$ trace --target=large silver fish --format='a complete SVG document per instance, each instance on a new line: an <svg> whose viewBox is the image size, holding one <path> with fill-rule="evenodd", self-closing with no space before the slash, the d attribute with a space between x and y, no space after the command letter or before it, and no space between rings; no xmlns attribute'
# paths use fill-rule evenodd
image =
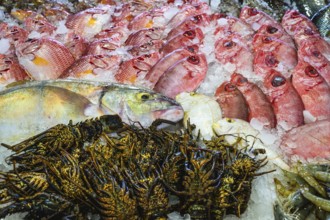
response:
<svg viewBox="0 0 330 220"><path fill-rule="evenodd" d="M180 120L183 116L183 112L182 108L178 103L171 99L162 95L149 90L125 85L100 82L96 82L67 80L56 80L54 81L48 81L32 82L6 89L0 93L0 142L10 143L18 141L40 132L59 123L63 123L67 124L70 120L77 122L92 117L96 117L105 114L118 114L126 122L131 123L136 121L140 122L143 126L149 126L154 120L159 118L174 121Z"/></svg>

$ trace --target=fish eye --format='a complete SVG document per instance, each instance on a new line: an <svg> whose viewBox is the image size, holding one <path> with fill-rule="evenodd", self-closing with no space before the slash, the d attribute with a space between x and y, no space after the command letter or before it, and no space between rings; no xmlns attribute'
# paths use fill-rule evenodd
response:
<svg viewBox="0 0 330 220"><path fill-rule="evenodd" d="M268 43L272 42L272 38L267 36L265 37L263 37L262 40L264 43Z"/></svg>
<svg viewBox="0 0 330 220"><path fill-rule="evenodd" d="M230 92L235 90L236 88L236 86L235 85L231 83L227 83L225 86L225 91L226 91Z"/></svg>
<svg viewBox="0 0 330 220"><path fill-rule="evenodd" d="M267 55L265 58L265 62L267 66L272 67L278 64L279 63L277 59L271 54L272 55Z"/></svg>
<svg viewBox="0 0 330 220"><path fill-rule="evenodd" d="M312 55L317 58L321 58L321 54L318 50L314 50L313 52L312 50Z"/></svg>
<svg viewBox="0 0 330 220"><path fill-rule="evenodd" d="M231 41L225 41L223 44L223 46L227 48L231 48L235 46L237 44L235 42Z"/></svg>
<svg viewBox="0 0 330 220"><path fill-rule="evenodd" d="M258 14L258 10L254 8L249 8L248 11L248 15L250 16L254 16Z"/></svg>
<svg viewBox="0 0 330 220"><path fill-rule="evenodd" d="M241 86L248 82L247 78L243 77L245 76L239 75L237 76L236 85Z"/></svg>
<svg viewBox="0 0 330 220"><path fill-rule="evenodd" d="M191 30L189 31L187 31L183 33L184 36L189 38L192 39L195 37L195 31Z"/></svg>
<svg viewBox="0 0 330 220"><path fill-rule="evenodd" d="M267 32L270 34L273 34L277 32L279 30L277 28L272 26L268 26L267 28Z"/></svg>
<svg viewBox="0 0 330 220"><path fill-rule="evenodd" d="M273 87L278 87L285 84L286 83L286 79L284 77L280 76L277 76L273 77L273 78L271 83Z"/></svg>
<svg viewBox="0 0 330 220"><path fill-rule="evenodd" d="M194 16L192 20L194 23L200 23L202 19L202 16L200 15L196 15L198 16Z"/></svg>
<svg viewBox="0 0 330 220"><path fill-rule="evenodd" d="M196 65L199 64L200 60L198 56L196 56L192 55L194 56L189 56L187 60L189 62Z"/></svg>
<svg viewBox="0 0 330 220"><path fill-rule="evenodd" d="M306 75L307 75L311 77L318 77L319 75L318 71L314 68L312 66L307 66L305 69L305 71Z"/></svg>
<svg viewBox="0 0 330 220"><path fill-rule="evenodd" d="M146 101L150 99L151 97L152 96L148 93L141 93L137 94L138 99L143 100L141 101Z"/></svg>

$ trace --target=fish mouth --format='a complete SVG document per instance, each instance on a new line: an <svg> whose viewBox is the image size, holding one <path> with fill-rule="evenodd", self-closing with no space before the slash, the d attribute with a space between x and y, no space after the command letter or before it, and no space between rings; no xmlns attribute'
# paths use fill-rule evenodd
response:
<svg viewBox="0 0 330 220"><path fill-rule="evenodd" d="M175 122L179 122L182 118L183 120L184 112L183 108L179 105L175 106L172 106L166 109L158 110L152 112L153 118L156 119L161 119L170 121Z"/></svg>

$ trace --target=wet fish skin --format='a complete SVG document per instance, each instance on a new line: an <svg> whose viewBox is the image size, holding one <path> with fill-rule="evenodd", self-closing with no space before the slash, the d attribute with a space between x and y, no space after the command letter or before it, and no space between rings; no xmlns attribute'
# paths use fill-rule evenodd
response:
<svg viewBox="0 0 330 220"><path fill-rule="evenodd" d="M282 74L276 71L271 70L267 75L263 83L265 87L267 96L273 107L276 116L277 126L281 126L284 130L291 130L292 128L300 126L304 124L304 117L303 115L304 105L299 95L289 80L285 78Z"/></svg>
<svg viewBox="0 0 330 220"><path fill-rule="evenodd" d="M106 39L96 40L89 44L88 49L86 53L86 55L108 55L115 50L120 47L119 43L118 43L111 38Z"/></svg>
<svg viewBox="0 0 330 220"><path fill-rule="evenodd" d="M76 78L96 80L113 81L113 77L121 61L121 57L118 55L87 55L82 57L71 65L70 67L66 69L64 73L59 77L63 78L70 77Z"/></svg>
<svg viewBox="0 0 330 220"><path fill-rule="evenodd" d="M326 37L330 37L330 16L330 3L329 1L327 5L323 7L312 16L311 19L316 25L318 28L321 35L321 36Z"/></svg>
<svg viewBox="0 0 330 220"><path fill-rule="evenodd" d="M181 33L176 36L175 36L167 41L160 50L163 56L164 56L177 49L182 48L187 46L191 46L195 44L201 44L204 38L204 35L201 29L199 28L194 28L196 29L189 30Z"/></svg>
<svg viewBox="0 0 330 220"><path fill-rule="evenodd" d="M115 73L115 77L116 81L120 83L133 84L138 85L140 80L143 80L146 74L161 57L161 56L158 51L150 54L146 54L126 61L123 61L120 65L119 70Z"/></svg>
<svg viewBox="0 0 330 220"><path fill-rule="evenodd" d="M253 83L248 81L245 77L240 74L234 73L231 78L231 82L236 85L243 95L248 105L249 109L249 121L254 118L258 120L262 123L268 128L274 128L276 125L276 119L273 108L267 97L257 85Z"/></svg>
<svg viewBox="0 0 330 220"><path fill-rule="evenodd" d="M177 95L182 92L191 92L197 89L204 79L207 73L208 67L205 55L201 53L199 53L187 57L179 61L164 72L164 73L159 79L154 88L154 90L163 94L169 97L173 98Z"/></svg>
<svg viewBox="0 0 330 220"><path fill-rule="evenodd" d="M150 69L146 75L145 80L146 78L147 82L145 86L149 88L153 88L156 84L159 79L165 72L168 69L176 63L188 56L193 55L194 55L194 53L184 48L180 48L180 49L175 50L162 58Z"/></svg>
<svg viewBox="0 0 330 220"><path fill-rule="evenodd" d="M300 159L304 159L309 161L313 160L319 162L324 158L327 162L330 157L330 148L329 150L330 142L330 119L326 119L322 120L319 120L293 129L287 133L282 137L282 141L280 145L283 153L288 157L290 162L297 160L297 155Z"/></svg>
<svg viewBox="0 0 330 220"><path fill-rule="evenodd" d="M217 60L221 63L228 72L232 73L236 72L245 75L251 75L253 72L253 54L251 49L249 48L248 43L244 38L242 38L238 35L233 34L219 39L215 42L215 56Z"/></svg>
<svg viewBox="0 0 330 220"><path fill-rule="evenodd" d="M223 117L230 118L236 118L248 121L248 106L245 99L243 95L238 89L235 85L227 81L225 81L217 88L214 95L216 99L216 100L219 104L222 112Z"/></svg>
<svg viewBox="0 0 330 220"><path fill-rule="evenodd" d="M19 65L18 60L12 57L7 56L2 54L0 54L0 84L5 84L16 81L25 80L29 79L30 78L27 74L25 70Z"/></svg>
<svg viewBox="0 0 330 220"><path fill-rule="evenodd" d="M330 117L330 88L324 79L317 70L307 63L301 60L300 59L292 74L292 83L296 90L299 94L304 104L305 110L306 110L315 117L316 120L320 120L325 119Z"/></svg>
<svg viewBox="0 0 330 220"><path fill-rule="evenodd" d="M74 61L74 57L70 52L63 44L58 41L54 40L50 38L42 38L38 39L30 39L23 43L17 44L16 49L16 54L19 62L33 79L38 80L55 79L59 77Z"/></svg>
<svg viewBox="0 0 330 220"><path fill-rule="evenodd" d="M67 123L71 120L77 122L90 117L96 117L105 114L117 114L127 123L138 121L144 126L150 126L152 122L158 118L174 121L179 121L183 116L183 111L181 106L175 101L158 93L145 89L131 86L101 82L95 82L79 80L58 80L50 81L36 81L9 88L0 92L0 137L1 141L10 143L9 139L16 142L15 133L21 138L27 137L60 123Z"/></svg>

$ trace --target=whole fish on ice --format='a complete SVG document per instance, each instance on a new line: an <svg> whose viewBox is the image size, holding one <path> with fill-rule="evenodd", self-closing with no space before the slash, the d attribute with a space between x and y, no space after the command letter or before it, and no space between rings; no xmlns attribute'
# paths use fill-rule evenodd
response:
<svg viewBox="0 0 330 220"><path fill-rule="evenodd" d="M149 126L154 120L159 118L174 121L180 120L183 116L183 112L182 108L177 102L162 95L149 90L125 85L97 82L66 80L59 80L57 81L44 81L27 83L26 85L16 86L0 92L0 139L2 142L15 141L16 137L23 138L41 131L60 123L68 123L70 119L76 122L105 114L117 114L127 123L138 121L145 126Z"/></svg>

